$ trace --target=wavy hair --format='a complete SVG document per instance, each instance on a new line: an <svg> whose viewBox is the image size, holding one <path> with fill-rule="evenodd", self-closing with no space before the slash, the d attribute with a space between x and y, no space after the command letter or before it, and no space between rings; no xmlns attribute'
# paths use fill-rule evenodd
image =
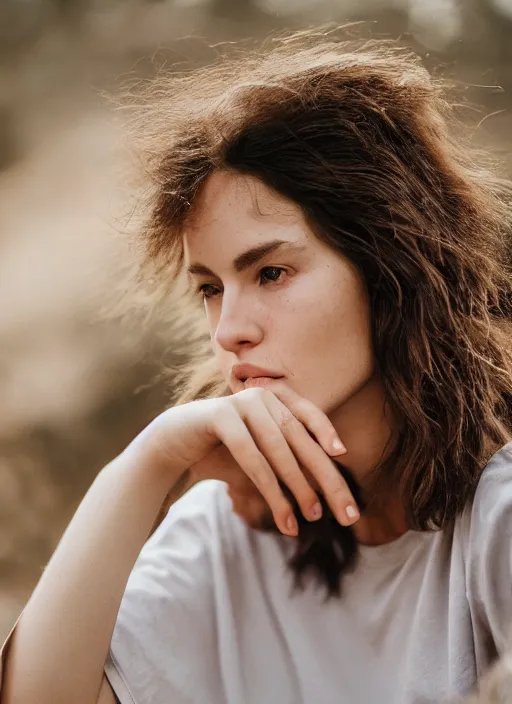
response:
<svg viewBox="0 0 512 704"><path fill-rule="evenodd" d="M511 205L509 181L499 178L492 162L472 147L444 82L431 76L414 53L393 41L348 40L309 31L279 35L250 51L233 48L212 65L160 78L148 90L137 117L137 133L142 136L142 156L150 185L147 194L148 218L140 236L144 249L144 266L165 283L178 278L183 262L182 233L203 184L213 171L227 169L257 177L274 191L298 205L317 236L356 265L365 282L370 299L375 359L388 403L399 426L398 440L384 463L374 469L374 491L392 488L403 499L410 528L423 530L447 528L472 498L490 450L510 440L512 424L512 290L510 260ZM308 526L308 539L300 540L294 565L297 577L312 569L332 594L337 593L341 574L354 563L354 542L340 526L333 533L330 515L322 526ZM186 370L180 401L227 393L210 352L201 351ZM186 316L197 314L188 306Z"/></svg>

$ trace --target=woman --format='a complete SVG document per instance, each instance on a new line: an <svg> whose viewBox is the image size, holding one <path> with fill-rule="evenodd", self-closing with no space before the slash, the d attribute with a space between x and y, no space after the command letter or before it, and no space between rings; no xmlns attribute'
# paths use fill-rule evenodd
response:
<svg viewBox="0 0 512 704"><path fill-rule="evenodd" d="M181 403L163 412L98 476L75 515L17 625L7 654L1 704L33 702L168 703L334 702L416 704L467 694L508 645L511 625L512 417L511 284L509 262L510 207L506 190L453 134L452 114L440 88L410 53L390 43L346 44L304 33L277 41L275 48L176 77L152 96L140 132L147 141L147 166L154 183L144 240L148 266L155 267L165 287L183 271L191 288L202 301L212 349L190 373Z"/></svg>

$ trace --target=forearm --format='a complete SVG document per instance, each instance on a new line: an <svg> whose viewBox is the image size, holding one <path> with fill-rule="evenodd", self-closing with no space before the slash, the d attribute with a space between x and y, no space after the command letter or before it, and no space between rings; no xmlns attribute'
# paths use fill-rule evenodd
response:
<svg viewBox="0 0 512 704"><path fill-rule="evenodd" d="M101 684L104 667L118 611L130 572L151 530L162 504L174 485L180 484L181 470L157 468L136 442L100 472L72 519L30 599L19 622L8 656L1 704L8 704L72 702L76 704L95 704Z"/></svg>

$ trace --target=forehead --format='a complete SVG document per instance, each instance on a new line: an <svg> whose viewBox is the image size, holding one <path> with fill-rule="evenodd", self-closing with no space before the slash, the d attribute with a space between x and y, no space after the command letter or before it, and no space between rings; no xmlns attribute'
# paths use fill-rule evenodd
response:
<svg viewBox="0 0 512 704"><path fill-rule="evenodd" d="M201 190L193 212L184 229L184 250L186 262L212 247L224 249L228 247L232 251L259 244L270 237L296 241L304 241L308 229L301 210L297 205L277 194L255 177L225 171L212 173Z"/></svg>

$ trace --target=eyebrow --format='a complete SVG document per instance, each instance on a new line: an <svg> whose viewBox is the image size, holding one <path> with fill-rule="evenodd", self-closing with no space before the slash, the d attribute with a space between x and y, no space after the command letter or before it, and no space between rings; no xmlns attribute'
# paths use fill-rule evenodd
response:
<svg viewBox="0 0 512 704"><path fill-rule="evenodd" d="M291 249L304 249L304 247L297 245L285 240L273 240L249 249L237 256L233 262L233 269L239 273L253 266L266 256L284 245ZM215 276L215 274L207 267L200 263L193 263L186 268L189 275L200 275Z"/></svg>

